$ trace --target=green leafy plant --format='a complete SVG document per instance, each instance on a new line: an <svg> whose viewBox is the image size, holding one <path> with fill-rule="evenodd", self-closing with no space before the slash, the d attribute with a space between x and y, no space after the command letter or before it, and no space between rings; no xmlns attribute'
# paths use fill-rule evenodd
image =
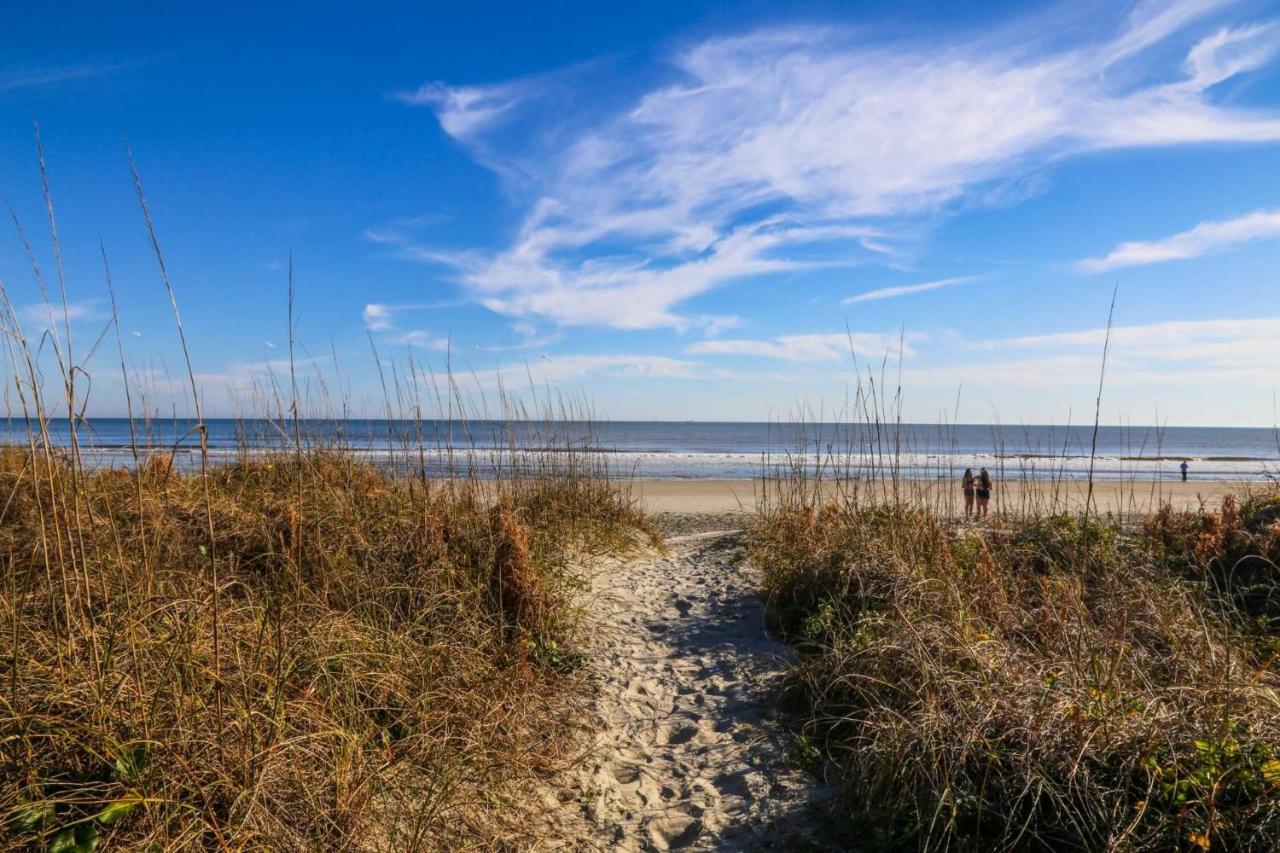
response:
<svg viewBox="0 0 1280 853"><path fill-rule="evenodd" d="M100 840L100 832L94 824L85 822L59 831L50 840L47 849L47 853L93 853L98 847Z"/></svg>

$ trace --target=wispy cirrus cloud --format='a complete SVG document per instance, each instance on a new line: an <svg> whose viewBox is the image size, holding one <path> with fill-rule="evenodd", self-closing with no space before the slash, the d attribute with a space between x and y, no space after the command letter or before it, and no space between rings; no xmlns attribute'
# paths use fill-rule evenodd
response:
<svg viewBox="0 0 1280 853"><path fill-rule="evenodd" d="M413 330L399 337L398 343L411 347L439 352L446 352L450 349L451 343L448 337L433 334L424 330Z"/></svg>
<svg viewBox="0 0 1280 853"><path fill-rule="evenodd" d="M288 383L291 370L295 372L302 384L324 375L327 365L323 359L312 357L298 357L291 363L289 358L253 360L234 360L218 368L197 370L195 379L203 397L208 396L221 406L240 400L246 402L255 395L267 400L283 383ZM166 371L147 369L136 372L135 379L145 387L149 394L169 394L176 400L190 400L190 384L186 376L176 376Z"/></svg>
<svg viewBox="0 0 1280 853"><path fill-rule="evenodd" d="M455 307L463 303L455 301L446 301L442 302L389 304L391 303L367 303L362 310L361 315L363 323L369 331L378 332L386 332L395 330L399 315L410 312Z"/></svg>
<svg viewBox="0 0 1280 853"><path fill-rule="evenodd" d="M466 372L468 379L486 388L503 385L510 389L530 384L555 384L591 378L683 380L701 378L705 373L697 362L655 355L612 354L602 355L571 354L558 356L545 355L536 359Z"/></svg>
<svg viewBox="0 0 1280 853"><path fill-rule="evenodd" d="M523 351L538 349L549 346L560 341L563 337L560 332L542 333L535 324L521 320L511 323L511 330L517 335L517 340L512 343L483 345L475 345L475 349L488 352Z"/></svg>
<svg viewBox="0 0 1280 853"><path fill-rule="evenodd" d="M713 338L726 331L741 327L746 322L744 318L738 315L709 315L696 318L696 322L700 325L706 337Z"/></svg>
<svg viewBox="0 0 1280 853"><path fill-rule="evenodd" d="M1112 352L1121 357L1130 355L1152 362L1200 362L1208 366L1238 366L1241 362L1262 363L1280 361L1280 317L1171 321L1138 325L1122 325L1111 329ZM1084 348L1093 349L1100 355L1109 332L1104 327L1085 330L999 339L970 345L978 348L993 350L1061 349Z"/></svg>
<svg viewBox="0 0 1280 853"><path fill-rule="evenodd" d="M1280 317L1259 318L1176 321L1116 326L1110 332L1107 378L1108 384L1217 384L1233 382L1274 385L1274 365L1280 358ZM922 384L994 383L1032 387L1096 386L1108 329L1096 328L982 341L959 341L960 348L947 365L908 370L904 378ZM973 357L978 353L986 353L989 358Z"/></svg>
<svg viewBox="0 0 1280 853"><path fill-rule="evenodd" d="M979 280L982 276L960 276L909 285L896 286L877 289L859 294L842 300L842 304L848 304L885 299L931 291L970 283Z"/></svg>
<svg viewBox="0 0 1280 853"><path fill-rule="evenodd" d="M65 321L72 322L107 319L102 309L101 300L95 299L78 301L69 301L64 308L62 302L40 303L32 303L23 305L18 308L18 315L24 324L29 324L34 327L47 328L51 322L60 328Z"/></svg>
<svg viewBox="0 0 1280 853"><path fill-rule="evenodd" d="M774 218L736 229L693 252L677 251L684 259L672 258L662 246L633 244L626 255L584 257L565 266L549 257L567 248L557 242L567 234L557 225L536 226L541 247L524 244L495 256L472 252L452 254L405 245L402 256L454 266L476 300L496 313L518 317L542 317L564 325L601 325L624 329L672 328L685 329L705 324L706 318L679 316L671 308L721 282L771 273L821 268L853 262L851 258L818 260L777 257L772 253L789 246L847 242L864 247L882 236L878 229L851 225L833 225L805 228ZM579 246L606 238L604 231L591 236L571 237L570 242ZM531 258L546 250L548 257Z"/></svg>
<svg viewBox="0 0 1280 853"><path fill-rule="evenodd" d="M1212 86L1271 61L1280 51L1280 25L1272 22L1236 28L1223 28L1202 40L1189 52L1185 65L1189 78L1187 86L1200 90Z"/></svg>
<svg viewBox="0 0 1280 853"><path fill-rule="evenodd" d="M521 105L567 83L553 78L457 88L433 82L404 100L433 108L444 130L481 161L513 180L512 190L528 206L521 226L509 244L495 251L453 250L404 242L403 255L453 267L473 297L499 314L623 328L686 327L692 323L678 307L704 292L743 278L896 257L903 221L1000 195L995 189L1069 156L1112 149L1210 142L1241 143L1280 140L1280 115L1220 104L1213 89L1224 81L1259 68L1275 57L1272 23L1208 29L1228 0L1145 0L1120 21L1070 44L1049 44L1041 33L1062 30L1028 21L985 35L887 40L842 27L771 27L695 43L671 59L667 82L644 90L609 115L593 110L524 110Z"/></svg>
<svg viewBox="0 0 1280 853"><path fill-rule="evenodd" d="M123 64L82 64L56 67L32 68L0 72L0 94L16 91L53 85L111 74L119 71L127 66Z"/></svg>
<svg viewBox="0 0 1280 853"><path fill-rule="evenodd" d="M428 106L435 110L445 131L452 136L459 138L471 137L502 121L507 114L519 107L532 95L537 88L532 81L520 80L495 85L450 87L438 82L427 82L413 91L394 93L393 98L409 105Z"/></svg>
<svg viewBox="0 0 1280 853"><path fill-rule="evenodd" d="M1150 241L1133 241L1121 243L1107 255L1077 262L1076 269L1088 273L1101 273L1118 269L1193 258L1256 240L1280 238L1280 210L1260 210L1234 219L1200 223L1190 229L1160 240Z"/></svg>
<svg viewBox="0 0 1280 853"><path fill-rule="evenodd" d="M918 333L907 335L853 332L793 335L786 335L767 340L712 340L695 343L684 349L688 354L755 356L795 362L816 362L848 359L851 354L876 359L887 357L896 358L900 351L906 357L916 353L909 343L923 339L923 335Z"/></svg>

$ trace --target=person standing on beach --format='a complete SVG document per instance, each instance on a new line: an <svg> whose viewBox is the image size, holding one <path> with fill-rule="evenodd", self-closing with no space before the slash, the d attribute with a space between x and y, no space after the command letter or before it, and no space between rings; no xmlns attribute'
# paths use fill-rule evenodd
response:
<svg viewBox="0 0 1280 853"><path fill-rule="evenodd" d="M1181 476L1183 482L1187 482L1188 478L1188 474L1189 466L1187 461L1183 460L1180 464Z"/></svg>
<svg viewBox="0 0 1280 853"><path fill-rule="evenodd" d="M962 480L962 484L965 506L965 517L967 521L972 515L974 511L975 497L975 478L971 468L967 468L964 472Z"/></svg>
<svg viewBox="0 0 1280 853"><path fill-rule="evenodd" d="M976 493L979 518L986 518L988 513L988 508L992 490L992 479L987 469L985 467L981 469L978 479Z"/></svg>

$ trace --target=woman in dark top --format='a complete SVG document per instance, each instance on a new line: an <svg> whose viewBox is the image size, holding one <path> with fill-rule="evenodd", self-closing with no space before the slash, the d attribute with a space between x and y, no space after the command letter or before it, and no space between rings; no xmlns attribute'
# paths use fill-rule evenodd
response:
<svg viewBox="0 0 1280 853"><path fill-rule="evenodd" d="M971 468L967 468L963 474L962 483L965 506L965 516L968 520L972 515L974 510L975 496L975 478Z"/></svg>
<svg viewBox="0 0 1280 853"><path fill-rule="evenodd" d="M992 490L992 479L987 469L982 468L978 478L976 494L978 507L978 517L985 518L988 513L988 508Z"/></svg>

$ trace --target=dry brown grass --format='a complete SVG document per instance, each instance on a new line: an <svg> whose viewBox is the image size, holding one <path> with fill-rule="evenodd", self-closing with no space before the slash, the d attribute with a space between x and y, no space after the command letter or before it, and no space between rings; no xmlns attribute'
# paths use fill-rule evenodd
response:
<svg viewBox="0 0 1280 853"><path fill-rule="evenodd" d="M260 459L213 470L208 477L220 586L213 590L206 567L205 494L199 476L176 474L162 458L138 470L81 474L73 490L70 464L10 449L0 455L0 556L6 569L0 614L9 643L0 702L0 813L12 843L38 847L79 831L118 848L448 849L525 845L525 787L561 759L584 687L563 649L574 639L566 550L618 537L620 523L639 521L615 487L573 478L507 487L478 483L422 484L391 478L336 453ZM221 599L219 660L213 655L213 594ZM73 509L81 523L69 527L53 507Z"/></svg>
<svg viewBox="0 0 1280 853"><path fill-rule="evenodd" d="M941 520L930 510L899 505L811 507L778 500L751 532L751 557L762 572L773 615L805 651L793 679L794 693L808 713L803 737L824 748L846 789L851 826L862 847L886 849L1273 849L1280 829L1280 674L1276 666L1275 621L1268 621L1280 582L1275 563L1275 498L1254 497L1244 513L1232 502L1213 515L1162 513L1143 532L1064 516L998 520L976 529Z"/></svg>

